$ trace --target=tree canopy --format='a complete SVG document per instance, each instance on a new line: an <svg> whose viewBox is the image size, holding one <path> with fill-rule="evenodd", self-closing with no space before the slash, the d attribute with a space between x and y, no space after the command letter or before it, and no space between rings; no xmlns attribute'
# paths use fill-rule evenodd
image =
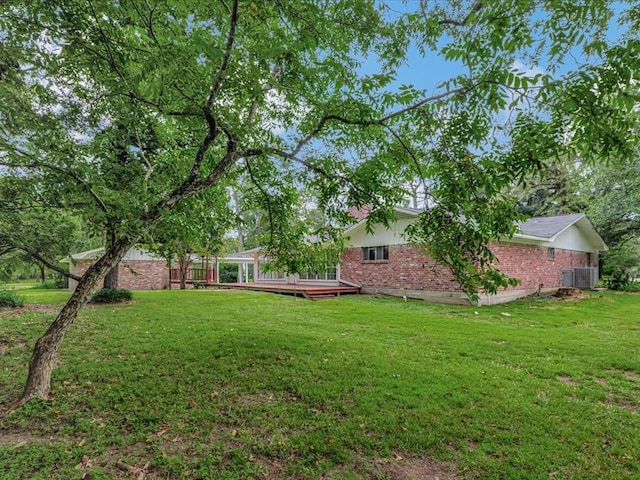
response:
<svg viewBox="0 0 640 480"><path fill-rule="evenodd" d="M538 169L545 160L575 151L586 161L622 162L636 153L636 123L630 114L637 103L639 40L634 36L637 7L615 13L606 1L530 0L397 3L371 0L281 0L270 2L223 0L207 2L100 1L43 1L1 3L0 15L0 162L3 177L29 176L38 195L59 199L80 215L114 229L115 236L103 258L84 274L73 296L34 351L25 397L47 394L49 377L36 375L51 358L91 289L136 241L151 237L154 227L182 202L214 187L222 192L247 177L270 220L266 248L282 267L294 272L314 262L300 259L303 252L320 256L323 252L307 246L308 228L296 218L301 189L317 192L318 206L328 218L322 237L338 239L348 206L372 205L370 222L386 222L406 193L402 186L419 179L429 204L410 237L451 268L470 295L512 283L495 269L487 240L513 234L517 217L513 200L503 194L504 187ZM433 87L397 82L398 69L441 58L458 68ZM611 27L623 32L610 40Z"/></svg>

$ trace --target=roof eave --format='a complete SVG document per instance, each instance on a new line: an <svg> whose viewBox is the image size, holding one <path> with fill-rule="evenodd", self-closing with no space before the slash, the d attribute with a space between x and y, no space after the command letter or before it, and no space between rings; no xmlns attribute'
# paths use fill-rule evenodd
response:
<svg viewBox="0 0 640 480"><path fill-rule="evenodd" d="M516 238L524 240L529 240L537 242L549 242L553 240L551 239L546 237L542 237L520 233L515 233L512 238Z"/></svg>

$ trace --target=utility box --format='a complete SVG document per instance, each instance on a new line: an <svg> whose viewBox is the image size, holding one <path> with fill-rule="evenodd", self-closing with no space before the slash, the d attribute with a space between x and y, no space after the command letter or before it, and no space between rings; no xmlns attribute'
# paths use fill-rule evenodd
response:
<svg viewBox="0 0 640 480"><path fill-rule="evenodd" d="M581 268L574 268L570 270L562 271L562 287L570 287L582 289L592 289L596 287L599 280L599 273L597 267L585 267Z"/></svg>

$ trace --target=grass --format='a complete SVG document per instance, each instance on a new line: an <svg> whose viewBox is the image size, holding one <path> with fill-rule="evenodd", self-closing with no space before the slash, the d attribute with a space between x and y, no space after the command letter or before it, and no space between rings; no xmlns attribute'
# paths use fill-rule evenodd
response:
<svg viewBox="0 0 640 480"><path fill-rule="evenodd" d="M7 282L9 283L0 282L0 288L9 289L19 289L36 288L41 285L41 282L33 280L20 280L18 281Z"/></svg>
<svg viewBox="0 0 640 480"><path fill-rule="evenodd" d="M0 418L0 477L4 479L133 478L142 471L147 479L260 479L264 478L405 479L426 477L484 479L538 479L542 478L609 479L640 478L640 356L640 295L600 293L579 301L528 300L494 307L455 307L364 296L317 302L256 292L202 291L161 291L136 294L131 304L87 307L67 336L54 374L52 396L47 402L33 401L20 411ZM29 303L41 306L0 313L0 406L19 397L33 341L44 331L68 293L57 291L24 290Z"/></svg>

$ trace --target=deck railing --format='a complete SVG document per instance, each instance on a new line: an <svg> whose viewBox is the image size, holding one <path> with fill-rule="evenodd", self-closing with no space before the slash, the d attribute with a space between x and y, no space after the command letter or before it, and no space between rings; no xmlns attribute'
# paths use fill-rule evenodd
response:
<svg viewBox="0 0 640 480"><path fill-rule="evenodd" d="M211 268L208 269L204 268L189 268L185 270L185 282L190 284L195 283L216 283L216 274L215 269ZM182 270L178 268L170 268L170 283L180 283L182 280Z"/></svg>

